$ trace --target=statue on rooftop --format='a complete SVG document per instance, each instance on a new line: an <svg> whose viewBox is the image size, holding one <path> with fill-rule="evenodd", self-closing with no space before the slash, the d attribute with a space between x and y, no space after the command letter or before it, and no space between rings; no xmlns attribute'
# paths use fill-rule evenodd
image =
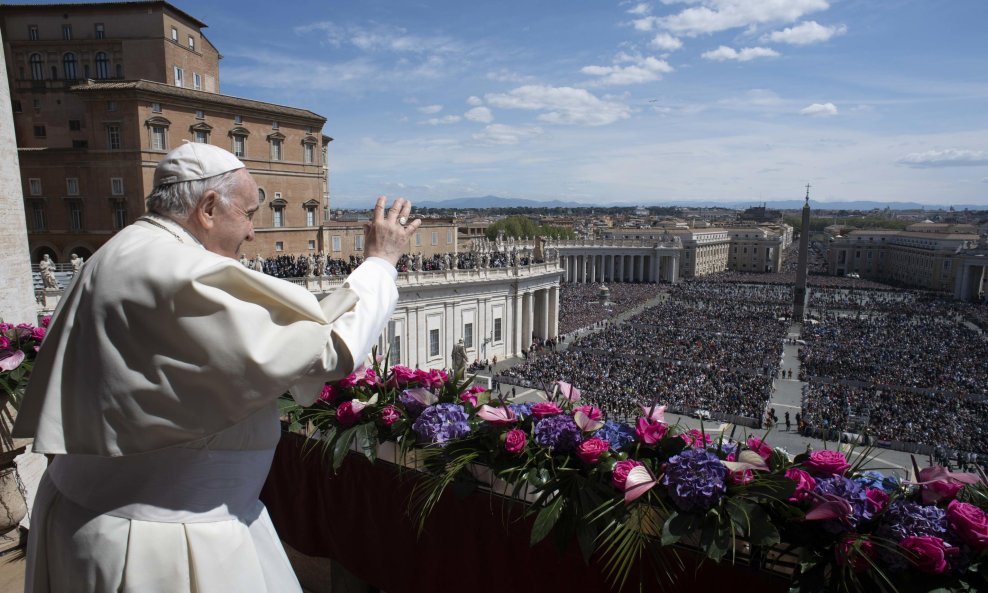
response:
<svg viewBox="0 0 988 593"><path fill-rule="evenodd" d="M79 273L82 267L85 262L84 258L80 257L76 253L72 253L70 259L71 261L72 271L74 275Z"/></svg>
<svg viewBox="0 0 988 593"><path fill-rule="evenodd" d="M44 287L47 290L58 290L62 288L55 277L55 263L51 260L49 255L45 254L39 264L39 269Z"/></svg>
<svg viewBox="0 0 988 593"><path fill-rule="evenodd" d="M458 373L462 373L466 366L468 358L463 341L461 338L453 348L451 353L452 365L454 372Z"/></svg>

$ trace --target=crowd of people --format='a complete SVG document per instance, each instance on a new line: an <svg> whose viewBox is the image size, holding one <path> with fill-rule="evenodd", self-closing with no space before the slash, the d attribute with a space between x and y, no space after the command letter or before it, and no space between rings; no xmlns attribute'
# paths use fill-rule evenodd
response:
<svg viewBox="0 0 988 593"><path fill-rule="evenodd" d="M653 284L615 283L606 285L609 291L609 306L602 306L600 302L601 283L565 283L560 285L559 323L560 333L566 334L581 328L591 327L598 323L612 319L655 298L666 290L665 286Z"/></svg>

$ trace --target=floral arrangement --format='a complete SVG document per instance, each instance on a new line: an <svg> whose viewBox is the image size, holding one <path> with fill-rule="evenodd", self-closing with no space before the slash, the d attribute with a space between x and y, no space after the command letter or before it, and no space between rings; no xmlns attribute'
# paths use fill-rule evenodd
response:
<svg viewBox="0 0 988 593"><path fill-rule="evenodd" d="M791 591L975 591L988 589L988 484L984 474L953 473L937 466L916 471L917 480L909 482L862 469L870 451L819 450L793 457L768 443L770 434L734 440L666 423L662 406L643 407L634 427L607 419L599 408L580 404L580 390L558 381L540 403L512 404L459 375L382 365L379 360L337 383L325 385L317 404L304 409L286 401L282 409L296 428L308 423L319 431L321 444L337 470L351 449L374 461L379 442L394 441L404 455L413 450L424 476L417 482L410 501L421 526L445 489L483 486L470 467L485 466L518 497L527 493L533 545L551 534L562 547L578 542L585 560L599 559L615 589L622 588L638 563L647 562L671 580L669 561L673 544L695 547L713 561L735 558L742 548L764 559L768 549L787 551L798 558Z"/></svg>
<svg viewBox="0 0 988 593"><path fill-rule="evenodd" d="M44 338L51 319L50 316L45 316L38 327L25 323L15 325L0 321L0 390L0 402L11 401L16 408L18 406L24 393L36 355Z"/></svg>

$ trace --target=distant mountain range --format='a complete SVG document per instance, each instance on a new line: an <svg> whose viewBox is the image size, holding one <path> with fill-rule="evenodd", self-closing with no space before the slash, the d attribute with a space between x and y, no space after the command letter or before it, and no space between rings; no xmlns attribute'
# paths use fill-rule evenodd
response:
<svg viewBox="0 0 988 593"><path fill-rule="evenodd" d="M640 205L651 206L678 206L690 208L722 207L736 209L742 209L761 205L762 201L730 201L726 200L674 201L668 200L645 203L611 202L604 204L591 204L560 200L542 201L489 195L481 197L467 197L438 201L415 202L417 206L431 208L480 209L487 208L587 208L600 207L632 207ZM811 208L818 209L868 210L890 208L894 210L906 210L917 209L936 210L945 209L950 206L925 204L914 202L884 202L863 200L840 202L822 202L810 199ZM768 201L764 204L771 209L789 210L802 208L804 200L788 200ZM988 210L988 205L954 204L953 208L959 211L967 209L974 210Z"/></svg>

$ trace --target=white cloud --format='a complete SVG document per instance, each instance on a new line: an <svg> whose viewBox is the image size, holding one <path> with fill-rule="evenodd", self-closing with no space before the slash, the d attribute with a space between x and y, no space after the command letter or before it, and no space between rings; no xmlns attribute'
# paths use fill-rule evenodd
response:
<svg viewBox="0 0 988 593"><path fill-rule="evenodd" d="M538 119L549 123L594 126L606 125L630 117L631 110L627 105L614 101L602 100L586 90L570 87L554 87L542 85L526 85L505 93L485 94L486 101L495 107L542 111Z"/></svg>
<svg viewBox="0 0 988 593"><path fill-rule="evenodd" d="M637 4L627 11L629 14L638 15L645 15L649 13L651 9L650 4L642 2Z"/></svg>
<svg viewBox="0 0 988 593"><path fill-rule="evenodd" d="M497 82L520 83L528 82L533 80L533 76L524 75L505 69L501 69L496 71L489 72L484 76L489 80Z"/></svg>
<svg viewBox="0 0 988 593"><path fill-rule="evenodd" d="M628 85L654 81L662 79L662 74L670 72L674 70L666 61L652 57L633 56L622 52L616 56L614 66L586 66L580 70L583 74L600 77L591 84L595 86ZM621 64L630 64L626 66Z"/></svg>
<svg viewBox="0 0 988 593"><path fill-rule="evenodd" d="M749 27L774 23L792 23L811 13L828 9L829 5L828 0L774 0L756 1L734 0L689 0L694 6L672 15L658 19L639 30L649 30L656 25L677 34L692 36L717 32L735 28ZM640 27L636 21L636 28Z"/></svg>
<svg viewBox="0 0 988 593"><path fill-rule="evenodd" d="M829 116L833 116L838 114L838 109L831 101L826 103L814 103L800 110L800 114L810 116L822 117Z"/></svg>
<svg viewBox="0 0 988 593"><path fill-rule="evenodd" d="M766 41L796 45L804 45L826 41L833 37L846 33L847 29L846 25L832 26L824 26L814 21L807 21L795 26L761 36L762 41Z"/></svg>
<svg viewBox="0 0 988 593"><path fill-rule="evenodd" d="M941 150L934 150L918 153L911 153L898 160L899 164L914 168L926 168L968 166L983 166L988 165L988 152L962 149L949 148Z"/></svg>
<svg viewBox="0 0 988 593"><path fill-rule="evenodd" d="M419 123L427 125L447 125L459 122L461 119L461 117L457 115L447 115L440 118L432 118L419 122Z"/></svg>
<svg viewBox="0 0 988 593"><path fill-rule="evenodd" d="M476 107L469 110L464 114L464 118L471 121L485 123L489 123L493 121L493 116L491 111L486 107Z"/></svg>
<svg viewBox="0 0 988 593"><path fill-rule="evenodd" d="M471 96L467 99L467 103L472 106L479 106L483 104L483 100L476 96Z"/></svg>
<svg viewBox="0 0 988 593"><path fill-rule="evenodd" d="M523 127L519 127L500 124L492 124L485 127L483 131L473 135L474 139L485 143L503 145L510 145L517 144L522 140L541 135L544 131L539 127L535 126Z"/></svg>
<svg viewBox="0 0 988 593"><path fill-rule="evenodd" d="M649 46L655 49L667 51L673 51L681 48L683 44L681 40L667 33L659 33L649 42Z"/></svg>
<svg viewBox="0 0 988 593"><path fill-rule="evenodd" d="M718 49L705 52L700 56L708 60L719 61L749 61L753 59L764 57L778 57L780 54L773 49L761 47L750 47L739 50L726 46L721 45Z"/></svg>
<svg viewBox="0 0 988 593"><path fill-rule="evenodd" d="M429 105L418 108L418 111L424 114L433 114L437 113L443 109L443 106L438 104L432 104L434 105Z"/></svg>
<svg viewBox="0 0 988 593"><path fill-rule="evenodd" d="M649 16L633 20L632 24L635 29L639 31L648 32L654 30L657 26L659 21L659 17L650 16Z"/></svg>
<svg viewBox="0 0 988 593"><path fill-rule="evenodd" d="M371 27L365 27L357 25L341 25L328 20L294 28L295 34L303 34L315 31L322 32L328 43L336 47L351 45L367 52L384 51L403 53L459 53L463 47L455 40L442 36L419 36L410 34L404 28L381 24L377 24Z"/></svg>
<svg viewBox="0 0 988 593"><path fill-rule="evenodd" d="M764 108L778 107L786 103L777 93L769 89L763 89L759 88L749 90L739 96L729 98L718 101L719 105L732 108Z"/></svg>

